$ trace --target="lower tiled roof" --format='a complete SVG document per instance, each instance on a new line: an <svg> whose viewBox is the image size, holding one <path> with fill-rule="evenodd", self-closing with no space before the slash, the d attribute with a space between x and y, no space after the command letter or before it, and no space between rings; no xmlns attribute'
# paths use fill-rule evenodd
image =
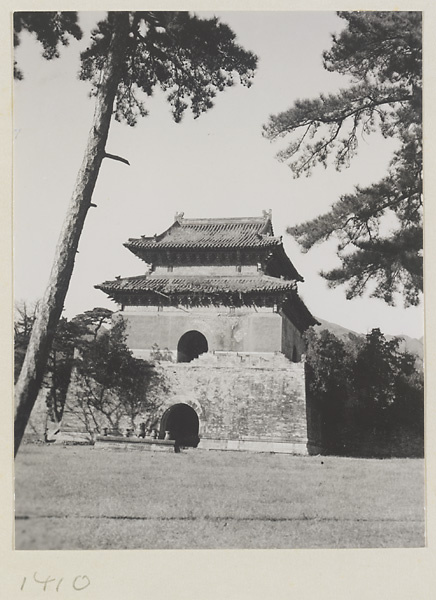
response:
<svg viewBox="0 0 436 600"><path fill-rule="evenodd" d="M284 280L264 275L252 276L173 276L162 277L149 275L132 277L107 281L94 287L110 294L152 292L169 295L176 293L197 293L231 292L247 294L253 292L285 292L297 289L295 281Z"/></svg>
<svg viewBox="0 0 436 600"><path fill-rule="evenodd" d="M94 287L106 293L119 304L153 306L159 305L196 307L201 306L280 306L299 330L303 331L317 322L298 295L296 282L292 280L285 280L261 274L248 276L170 276L163 277L152 274L107 281Z"/></svg>

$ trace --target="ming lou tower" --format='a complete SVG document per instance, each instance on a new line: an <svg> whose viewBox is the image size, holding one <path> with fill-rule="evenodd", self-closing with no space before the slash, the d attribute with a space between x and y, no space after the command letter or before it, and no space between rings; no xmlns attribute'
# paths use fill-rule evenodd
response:
<svg viewBox="0 0 436 600"><path fill-rule="evenodd" d="M298 453L307 453L307 433L304 364L301 360L304 350L302 335L308 327L317 323L299 296L296 285L303 280L286 254L280 237L274 235L270 211L264 211L263 216L246 218L186 219L182 213L177 213L173 224L160 235L131 239L124 245L147 265L145 273L138 276L107 281L97 286L120 305L120 312L127 325L127 342L136 357L147 359L159 357L168 377L169 391L157 416L160 438L167 432L182 444L211 449L230 449Z"/></svg>

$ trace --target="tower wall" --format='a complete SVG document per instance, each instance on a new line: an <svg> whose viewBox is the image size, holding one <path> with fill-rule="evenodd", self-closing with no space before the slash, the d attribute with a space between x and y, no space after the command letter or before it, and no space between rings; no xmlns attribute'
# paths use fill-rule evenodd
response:
<svg viewBox="0 0 436 600"><path fill-rule="evenodd" d="M176 352L178 343L183 334L191 330L199 331L207 338L209 352L281 352L283 344L283 323L281 315L271 309L237 309L232 311L225 307L219 308L207 307L187 311L179 309L163 309L139 307L127 307L125 311L118 313L125 319L127 326L127 343L138 357L148 358L153 345Z"/></svg>

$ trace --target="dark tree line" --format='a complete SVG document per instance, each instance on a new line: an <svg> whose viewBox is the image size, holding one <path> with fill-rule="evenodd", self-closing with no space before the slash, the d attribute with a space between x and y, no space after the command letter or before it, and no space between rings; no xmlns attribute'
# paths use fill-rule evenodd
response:
<svg viewBox="0 0 436 600"><path fill-rule="evenodd" d="M423 455L424 400L424 388L423 373L414 355L400 350L401 338L386 339L379 329L374 329L365 336L350 335L348 339L342 339L325 329L318 333L312 328L306 333L307 349L306 374L309 411L309 436L317 447L329 453L371 456L396 455Z"/></svg>

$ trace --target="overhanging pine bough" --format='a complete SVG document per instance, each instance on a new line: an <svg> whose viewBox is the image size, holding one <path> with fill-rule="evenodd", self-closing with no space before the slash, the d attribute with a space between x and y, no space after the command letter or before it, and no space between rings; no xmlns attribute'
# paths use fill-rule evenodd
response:
<svg viewBox="0 0 436 600"><path fill-rule="evenodd" d="M385 177L380 182L364 187L356 187L354 192L341 197L326 214L288 229L305 251L333 237L338 241L337 249L341 264L339 268L321 273L331 286L346 285L347 298L360 297L370 286L370 295L393 305L401 294L406 306L419 304L423 285L422 260L422 97L422 69L421 14L417 12L341 12L337 14L348 23L339 36L333 36L332 48L323 54L325 69L352 77L349 86L332 94L296 101L290 109L271 117L264 129L264 135L270 139L285 138L290 142L277 156L289 165L295 176L308 175L316 165L330 166L329 159L338 170L347 166L357 151L359 138L379 130L385 138L393 137L399 141L399 149L395 152ZM389 232L385 226L389 219Z"/></svg>

